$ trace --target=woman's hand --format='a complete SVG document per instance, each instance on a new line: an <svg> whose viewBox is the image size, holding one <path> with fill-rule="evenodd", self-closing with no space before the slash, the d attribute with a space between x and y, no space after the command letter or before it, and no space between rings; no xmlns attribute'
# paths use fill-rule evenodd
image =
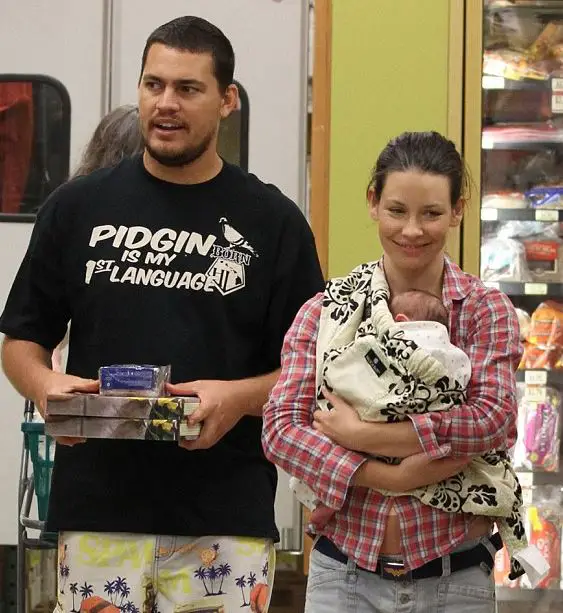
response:
<svg viewBox="0 0 563 613"><path fill-rule="evenodd" d="M403 459L400 465L392 466L395 474L393 475L394 485L391 491L407 491L417 488L438 483L457 474L467 466L471 460L470 458L455 458L429 459L426 454L420 453Z"/></svg>
<svg viewBox="0 0 563 613"><path fill-rule="evenodd" d="M406 492L419 487L435 484L460 472L471 460L470 458L460 459L446 458L434 460L429 459L425 454L421 453L404 459L400 465L390 465L377 460L368 460L357 470L353 478L353 485L375 489L381 489L393 492Z"/></svg>
<svg viewBox="0 0 563 613"><path fill-rule="evenodd" d="M358 415L356 410L343 400L323 388L323 394L326 399L333 407L330 411L316 410L313 415L313 428L326 436L334 442L350 450L361 451L360 433L362 432L363 424Z"/></svg>

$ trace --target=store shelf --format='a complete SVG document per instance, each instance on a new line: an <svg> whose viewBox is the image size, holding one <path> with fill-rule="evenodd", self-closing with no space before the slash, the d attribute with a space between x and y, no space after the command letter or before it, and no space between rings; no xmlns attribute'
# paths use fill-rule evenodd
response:
<svg viewBox="0 0 563 613"><path fill-rule="evenodd" d="M534 603L559 602L563 603L563 591L558 589L536 589L512 588L497 586L496 589L497 600L500 601L527 602Z"/></svg>
<svg viewBox="0 0 563 613"><path fill-rule="evenodd" d="M531 369L524 370L517 370L516 377L517 381L526 383L530 385L550 385L556 387L563 387L563 371L557 370Z"/></svg>
<svg viewBox="0 0 563 613"><path fill-rule="evenodd" d="M482 150L502 150L541 151L550 148L563 147L563 140L555 140L521 141L495 141L495 139L483 137L482 140Z"/></svg>
<svg viewBox="0 0 563 613"><path fill-rule="evenodd" d="M509 296L538 296L563 297L563 283L543 283L529 282L525 283L519 282L483 282L486 286L498 289Z"/></svg>
<svg viewBox="0 0 563 613"><path fill-rule="evenodd" d="M486 13L490 14L506 12L514 13L516 11L532 11L539 15L555 15L559 16L563 10L563 1L557 0L550 0L549 3L544 3L540 5L533 1L527 2L519 2L516 4L509 4L491 5L486 7Z"/></svg>
<svg viewBox="0 0 563 613"><path fill-rule="evenodd" d="M482 80L482 86L483 90L490 91L506 90L515 91L534 91L543 92L552 90L552 86L551 79L540 80L538 79L530 79L514 80L499 76L487 75L483 75Z"/></svg>
<svg viewBox="0 0 563 613"><path fill-rule="evenodd" d="M481 221L537 221L552 222L563 221L563 209L516 209L504 208L500 209L496 208L481 208Z"/></svg>

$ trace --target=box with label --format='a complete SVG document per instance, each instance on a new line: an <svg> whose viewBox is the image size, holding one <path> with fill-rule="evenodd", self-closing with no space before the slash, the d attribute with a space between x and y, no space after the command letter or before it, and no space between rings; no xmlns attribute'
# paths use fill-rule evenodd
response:
<svg viewBox="0 0 563 613"><path fill-rule="evenodd" d="M199 399L195 397L163 397L159 398L112 396L93 394L64 394L48 396L45 420L45 430L48 435L92 438L133 439L172 441L182 438L193 440L199 436L201 425L190 426L186 419L199 407Z"/></svg>
<svg viewBox="0 0 563 613"><path fill-rule="evenodd" d="M104 366L99 369L100 395L119 396L163 397L166 392L165 386L170 380L171 367L166 366L125 364L121 365Z"/></svg>

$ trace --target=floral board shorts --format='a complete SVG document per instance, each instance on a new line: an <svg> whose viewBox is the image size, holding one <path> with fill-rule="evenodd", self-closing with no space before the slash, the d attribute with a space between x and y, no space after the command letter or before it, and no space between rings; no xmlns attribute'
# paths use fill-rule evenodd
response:
<svg viewBox="0 0 563 613"><path fill-rule="evenodd" d="M271 540L245 537L180 537L133 534L65 532L59 535L58 567L58 600L55 613L232 613L246 610L261 613L268 611L275 570L275 550Z"/></svg>

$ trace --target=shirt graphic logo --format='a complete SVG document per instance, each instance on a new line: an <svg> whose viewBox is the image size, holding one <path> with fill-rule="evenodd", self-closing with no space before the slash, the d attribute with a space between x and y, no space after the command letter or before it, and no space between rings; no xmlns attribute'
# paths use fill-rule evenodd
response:
<svg viewBox="0 0 563 613"><path fill-rule="evenodd" d="M214 245L210 256L216 259L207 271L206 276L211 279L219 292L225 296L245 287L245 267L250 264L252 256L258 257L257 253L241 233L229 224L227 218L223 217L219 221L224 238L228 243L227 247ZM235 247L245 251L237 251Z"/></svg>

